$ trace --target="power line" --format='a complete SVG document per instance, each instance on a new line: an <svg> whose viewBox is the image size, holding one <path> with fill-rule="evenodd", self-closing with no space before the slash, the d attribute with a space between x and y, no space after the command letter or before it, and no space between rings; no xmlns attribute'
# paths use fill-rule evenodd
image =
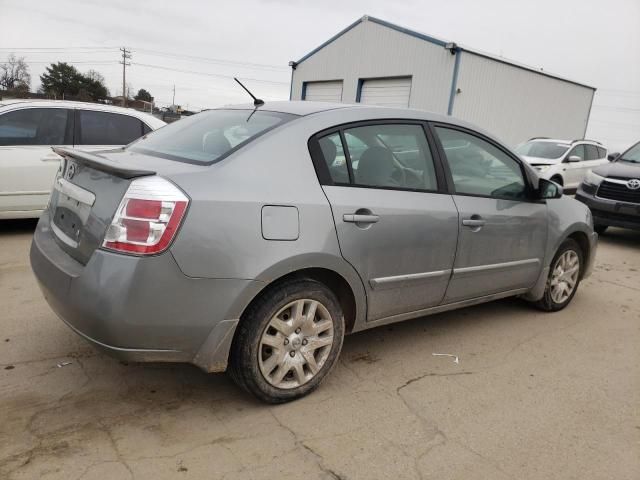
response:
<svg viewBox="0 0 640 480"><path fill-rule="evenodd" d="M201 62L236 66L244 66L258 69L279 70L288 70L290 67L278 65L242 62L237 61L198 56L179 54L175 54L153 50L136 48L135 51L138 52L157 56L182 59L196 60Z"/></svg>
<svg viewBox="0 0 640 480"><path fill-rule="evenodd" d="M208 73L189 70L178 69L156 65L133 62L132 61L131 65L141 66L145 67L178 72L213 77L220 78L233 79L234 77L229 75ZM276 85L289 85L289 82L282 82L267 80L251 78L245 78L247 77L241 79L252 81Z"/></svg>

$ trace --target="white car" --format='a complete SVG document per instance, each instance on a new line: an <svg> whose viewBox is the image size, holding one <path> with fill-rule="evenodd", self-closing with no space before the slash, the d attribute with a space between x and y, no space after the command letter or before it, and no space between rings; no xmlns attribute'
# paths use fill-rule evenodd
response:
<svg viewBox="0 0 640 480"><path fill-rule="evenodd" d="M549 179L563 186L565 190L576 190L587 173L592 169L608 162L607 157L607 150L599 142L588 140L563 140L544 138L534 138L516 148L517 153L528 163L535 168L541 178Z"/></svg>
<svg viewBox="0 0 640 480"><path fill-rule="evenodd" d="M26 101L0 101L0 219L17 218L38 218L46 206L55 175L59 166L60 157L52 151L51 146L66 146L92 151L123 146L151 131L164 126L164 122L148 114L131 109L83 102L38 100Z"/></svg>

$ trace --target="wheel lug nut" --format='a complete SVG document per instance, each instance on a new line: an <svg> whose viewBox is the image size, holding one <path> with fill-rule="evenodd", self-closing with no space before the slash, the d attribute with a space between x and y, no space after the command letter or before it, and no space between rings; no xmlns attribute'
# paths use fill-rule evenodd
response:
<svg viewBox="0 0 640 480"><path fill-rule="evenodd" d="M291 351L290 354L291 357L295 357L296 353L295 351Z"/></svg>
<svg viewBox="0 0 640 480"><path fill-rule="evenodd" d="M289 341L289 340L285 338L284 341L284 345L288 345Z"/></svg>
<svg viewBox="0 0 640 480"><path fill-rule="evenodd" d="M299 334L301 330L300 328L297 328L295 331L296 334Z"/></svg>
<svg viewBox="0 0 640 480"><path fill-rule="evenodd" d="M307 345L308 342L307 339L303 339L302 344L303 345Z"/></svg>

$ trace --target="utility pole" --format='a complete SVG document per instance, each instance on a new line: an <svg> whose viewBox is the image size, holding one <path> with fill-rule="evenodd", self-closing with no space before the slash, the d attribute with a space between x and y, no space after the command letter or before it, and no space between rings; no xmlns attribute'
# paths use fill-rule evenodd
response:
<svg viewBox="0 0 640 480"><path fill-rule="evenodd" d="M175 106L175 83L173 86L173 93L172 106L176 107Z"/></svg>
<svg viewBox="0 0 640 480"><path fill-rule="evenodd" d="M127 94L126 87L126 66L132 65L126 61L131 58L131 51L126 48L127 47L123 47L119 49L122 53L122 61L118 63L120 63L123 65L122 78L123 85L122 90L122 98L123 96L122 105L124 107L126 107Z"/></svg>

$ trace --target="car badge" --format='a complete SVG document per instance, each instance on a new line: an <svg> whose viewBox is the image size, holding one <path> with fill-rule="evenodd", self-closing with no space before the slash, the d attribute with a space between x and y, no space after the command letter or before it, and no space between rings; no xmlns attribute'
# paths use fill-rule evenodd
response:
<svg viewBox="0 0 640 480"><path fill-rule="evenodd" d="M75 164L74 163L70 163L67 168L66 172L65 173L65 179L70 180L75 176L77 169Z"/></svg>
<svg viewBox="0 0 640 480"><path fill-rule="evenodd" d="M631 179L626 184L628 189L632 190L636 190L640 189L640 179Z"/></svg>

